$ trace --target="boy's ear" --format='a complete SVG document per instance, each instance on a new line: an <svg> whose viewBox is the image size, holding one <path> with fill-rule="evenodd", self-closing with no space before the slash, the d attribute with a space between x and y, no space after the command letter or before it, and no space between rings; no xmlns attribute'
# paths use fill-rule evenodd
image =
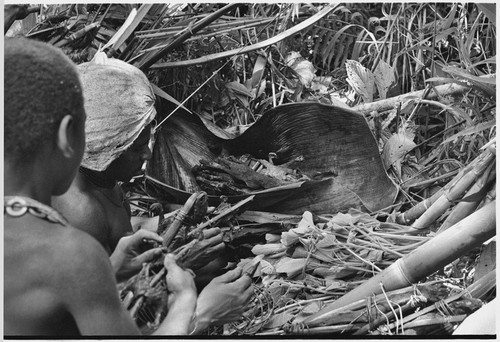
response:
<svg viewBox="0 0 500 342"><path fill-rule="evenodd" d="M66 158L70 158L74 155L75 151L72 144L74 140L72 138L72 127L75 123L74 118L70 115L65 115L61 121L58 129L57 142L57 146Z"/></svg>

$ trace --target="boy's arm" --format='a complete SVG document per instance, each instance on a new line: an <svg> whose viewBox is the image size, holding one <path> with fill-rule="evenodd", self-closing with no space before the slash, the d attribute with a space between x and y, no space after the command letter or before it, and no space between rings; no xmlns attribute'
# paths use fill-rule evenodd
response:
<svg viewBox="0 0 500 342"><path fill-rule="evenodd" d="M190 270L182 270L177 264L175 258L172 254L166 254L164 261L164 265L167 271L167 275L166 279L169 292L169 296L168 300L169 306L169 310L165 319L154 334L157 335L187 335L189 331L189 326L193 317L197 301L196 289L193 277L193 272Z"/></svg>
<svg viewBox="0 0 500 342"><path fill-rule="evenodd" d="M67 274L61 276L61 290L67 306L73 316L81 334L85 336L94 335L136 335L141 333L135 323L120 301L112 267L106 252L96 241L86 234L79 232L80 238L71 240L77 242L67 246L72 252L72 256L66 257L63 268ZM168 266L167 283L173 299L170 312L158 330L159 334L186 334L196 303L196 291L191 274L171 262Z"/></svg>
<svg viewBox="0 0 500 342"><path fill-rule="evenodd" d="M122 305L119 297L114 274L107 254L97 241L88 235L77 231L78 238L68 242L66 247L69 252L59 260L64 260L59 267L60 276L59 278L61 295L68 310L72 315L82 336L99 335L136 335L140 333L134 321Z"/></svg>

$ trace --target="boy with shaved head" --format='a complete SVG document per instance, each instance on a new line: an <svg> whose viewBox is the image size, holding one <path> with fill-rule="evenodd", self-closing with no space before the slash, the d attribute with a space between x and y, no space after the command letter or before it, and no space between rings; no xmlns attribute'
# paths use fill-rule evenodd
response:
<svg viewBox="0 0 500 342"><path fill-rule="evenodd" d="M5 135L4 162L4 335L9 336L27 336L134 335L140 333L129 313L123 308L117 291L115 278L122 272L130 275L130 268L135 269L140 256L137 252L143 239L162 240L153 232L142 232L120 240L110 258L103 247L91 236L71 226L63 215L51 207L51 196L61 195L67 190L76 174L84 152L86 118L82 88L76 67L61 51L47 44L25 39L6 39L4 46L5 67L4 82ZM169 312L156 333L181 335L187 333L196 306L196 290L191 273L177 266L172 255L166 255L164 263L168 272L166 281L171 298Z"/></svg>

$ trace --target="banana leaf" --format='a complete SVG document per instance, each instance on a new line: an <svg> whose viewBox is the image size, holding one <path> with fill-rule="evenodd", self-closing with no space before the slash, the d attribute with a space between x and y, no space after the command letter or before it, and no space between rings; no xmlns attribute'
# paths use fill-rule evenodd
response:
<svg viewBox="0 0 500 342"><path fill-rule="evenodd" d="M241 135L233 139L224 139L212 133L198 116L179 111L173 114L157 132L153 155L147 166L147 179L155 184L156 194L166 193L182 202L188 198L190 193L200 190L191 170L202 159L210 161L224 154L237 156L249 154L258 159L267 159L270 152L275 154L274 164L298 170L311 179L293 184L249 193L256 196L249 209L291 214L301 214L305 209L320 214L342 211L352 208L375 211L391 205L395 198L397 190L384 169L375 140L363 116L348 109L317 103L302 102L278 106L264 113L261 118ZM246 195L228 197L229 202L236 202ZM217 202L218 198L209 198L209 202Z"/></svg>

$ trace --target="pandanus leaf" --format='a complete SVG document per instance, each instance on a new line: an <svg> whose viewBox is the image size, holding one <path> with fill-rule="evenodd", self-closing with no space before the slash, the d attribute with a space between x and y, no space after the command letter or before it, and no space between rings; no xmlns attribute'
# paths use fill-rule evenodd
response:
<svg viewBox="0 0 500 342"><path fill-rule="evenodd" d="M381 160L375 140L363 116L351 110L323 104L306 102L279 106L264 113L260 119L236 139L224 139L216 136L207 129L199 117L179 111L170 117L159 131L152 159L148 165L147 174L154 179L167 185L163 190L178 199L182 204L197 185L193 177L184 177L191 173L192 167L199 164L202 159L211 161L222 155L240 156L248 153L257 159L267 159L271 152L275 155L274 164L284 165L288 168L297 169L312 179L274 188L251 192L256 196L249 209L301 215L306 209L318 214L346 210L353 207L368 210L378 210L392 204L396 193L396 187L388 177ZM240 201L245 195L229 196L229 202ZM218 203L218 197L209 196L209 203Z"/></svg>

